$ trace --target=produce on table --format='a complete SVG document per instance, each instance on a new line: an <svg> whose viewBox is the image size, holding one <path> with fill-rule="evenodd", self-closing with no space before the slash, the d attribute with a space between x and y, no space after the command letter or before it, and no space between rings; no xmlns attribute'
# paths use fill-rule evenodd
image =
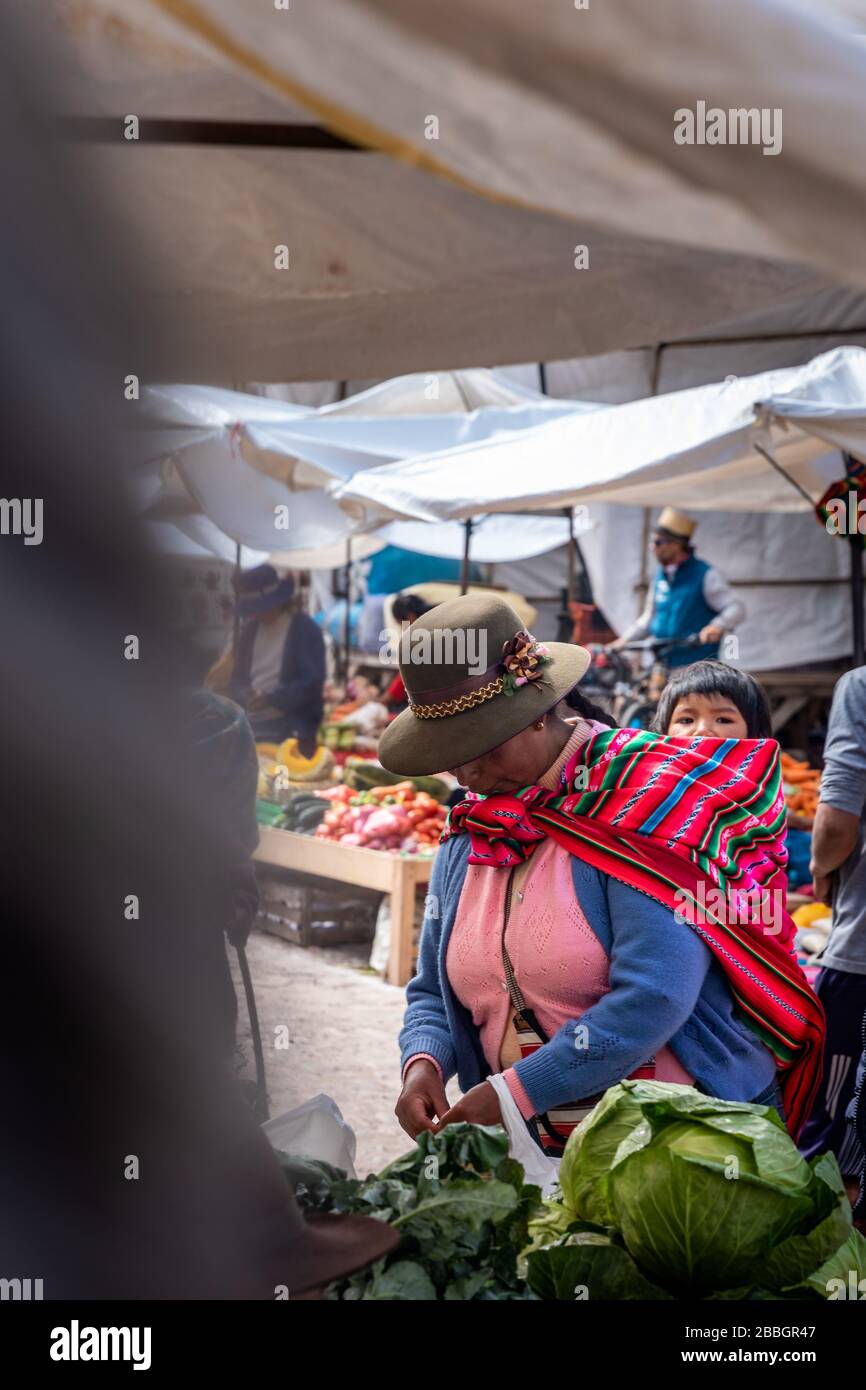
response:
<svg viewBox="0 0 866 1390"><path fill-rule="evenodd" d="M326 747L332 750L350 750L354 747L357 731L353 725L341 723L332 723L322 726L321 736Z"/></svg>
<svg viewBox="0 0 866 1390"><path fill-rule="evenodd" d="M339 688L332 683L327 683L325 689L326 723L341 723L369 704L380 703L380 693L378 684L357 673L349 680L342 699ZM387 723L388 711L382 707L383 713L380 717Z"/></svg>
<svg viewBox="0 0 866 1390"><path fill-rule="evenodd" d="M835 1158L828 1154L808 1163L800 1155L774 1108L716 1100L685 1086L627 1080L609 1091L569 1139L560 1169L561 1198L532 1229L534 1247L528 1257L528 1281L541 1298L574 1298L575 1284L585 1285L592 1298L828 1298L841 1265L866 1278L866 1241L852 1227L851 1212Z"/></svg>
<svg viewBox="0 0 866 1390"><path fill-rule="evenodd" d="M279 1155L301 1206L308 1211L369 1214L400 1229L401 1245L377 1264L329 1287L330 1299L437 1300L660 1300L704 1298L709 1300L820 1299L845 1296L866 1274L866 1240L852 1227L851 1212L835 1159L830 1154L806 1164L772 1108L717 1100L682 1085L627 1081L611 1088L569 1140L560 1170L561 1193L543 1202L538 1188L524 1184L522 1167L507 1156L508 1140L501 1128L456 1124L436 1134L422 1132L414 1149L376 1175L352 1180L326 1163Z"/></svg>
<svg viewBox="0 0 866 1390"><path fill-rule="evenodd" d="M341 715L339 722L342 726L350 726L360 734L370 737L381 733L388 724L390 717L387 707L375 698L363 703L353 710Z"/></svg>
<svg viewBox="0 0 866 1390"><path fill-rule="evenodd" d="M256 795L261 799L283 804L292 796L295 787L327 783L335 775L334 759L331 751L319 745L311 758L307 759L298 750L296 739L289 739L279 746L268 743L258 743L256 747L259 758L259 772Z"/></svg>
<svg viewBox="0 0 866 1390"><path fill-rule="evenodd" d="M437 846L447 815L445 808L426 792L417 792L412 781L405 781L392 786L377 786L362 792L354 792L351 787L344 785L319 793L332 804L315 831L315 837L373 849L401 851L411 853Z"/></svg>
<svg viewBox="0 0 866 1390"><path fill-rule="evenodd" d="M283 818L283 807L275 803L257 796L256 803L256 819L258 824L268 826L279 826Z"/></svg>
<svg viewBox="0 0 866 1390"><path fill-rule="evenodd" d="M422 1132L414 1150L365 1180L347 1179L341 1171L326 1164L283 1154L279 1156L301 1206L307 1211L361 1214L384 1220L401 1231L401 1245L383 1259L347 1279L331 1285L326 1296L333 1300L462 1300L491 1301L536 1299L517 1270L520 1253L527 1243L529 1217L538 1209L540 1189L523 1183L523 1167L508 1156L508 1139L500 1128L459 1123L436 1134Z"/></svg>
<svg viewBox="0 0 866 1390"><path fill-rule="evenodd" d="M445 781L434 776L418 776L406 779L385 769L376 761L353 756L349 756L344 765L344 782L360 791L369 789L374 786L395 786L410 780L417 791L424 791L441 803L447 801L450 789Z"/></svg>
<svg viewBox="0 0 866 1390"><path fill-rule="evenodd" d="M814 818L820 794L821 772L817 769L811 768L806 761L798 761L783 751L780 757L781 773L786 804L790 812L811 824Z"/></svg>
<svg viewBox="0 0 866 1390"><path fill-rule="evenodd" d="M299 751L296 739L292 738L287 740L281 745L275 762L287 768L291 781L320 781L333 769L333 759L328 749L320 744L311 758L304 757Z"/></svg>
<svg viewBox="0 0 866 1390"><path fill-rule="evenodd" d="M290 830L305 834L311 834L321 822L328 809L329 802L314 793L300 793L293 796L284 809L278 824L279 828Z"/></svg>

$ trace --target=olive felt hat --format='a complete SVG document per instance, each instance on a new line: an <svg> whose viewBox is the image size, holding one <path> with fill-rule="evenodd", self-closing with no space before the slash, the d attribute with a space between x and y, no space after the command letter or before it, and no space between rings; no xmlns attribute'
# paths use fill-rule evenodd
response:
<svg viewBox="0 0 866 1390"><path fill-rule="evenodd" d="M590 653L579 646L562 643L541 644L525 628L511 605L493 594L473 594L454 599L429 610L403 631L399 647L399 668L410 704L386 729L379 743L379 760L387 770L406 776L429 774L460 766L493 750L523 730L554 706L580 681L591 661Z"/></svg>

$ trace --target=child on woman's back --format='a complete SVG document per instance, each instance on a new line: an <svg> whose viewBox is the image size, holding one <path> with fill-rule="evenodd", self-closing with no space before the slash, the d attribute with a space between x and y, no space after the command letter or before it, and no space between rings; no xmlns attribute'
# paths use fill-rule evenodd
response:
<svg viewBox="0 0 866 1390"><path fill-rule="evenodd" d="M773 737L768 703L763 689L753 677L716 660L703 660L675 671L660 699L653 724L654 731L674 738L759 739ZM767 923L765 929L774 933L783 932L781 939L789 949L793 947L793 922L784 930L787 881L785 873L780 869L765 886L765 896L758 908Z"/></svg>
<svg viewBox="0 0 866 1390"><path fill-rule="evenodd" d="M653 723L656 732L679 738L706 737L744 739L773 737L769 708L763 689L752 676L716 660L703 660L676 670L662 693Z"/></svg>

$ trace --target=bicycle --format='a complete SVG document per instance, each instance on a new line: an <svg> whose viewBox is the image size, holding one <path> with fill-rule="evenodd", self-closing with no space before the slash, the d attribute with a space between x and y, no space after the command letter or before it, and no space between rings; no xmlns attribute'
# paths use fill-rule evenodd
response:
<svg viewBox="0 0 866 1390"><path fill-rule="evenodd" d="M686 637L665 639L651 637L636 640L615 651L607 650L603 647L593 647L593 664L590 669L595 678L587 689L588 694L597 693L608 701L612 716L620 727L650 728L658 702L667 680L669 669L664 658L676 647L697 647L701 645L700 634L694 633ZM625 652L651 652L655 658L650 666L635 673L625 656Z"/></svg>

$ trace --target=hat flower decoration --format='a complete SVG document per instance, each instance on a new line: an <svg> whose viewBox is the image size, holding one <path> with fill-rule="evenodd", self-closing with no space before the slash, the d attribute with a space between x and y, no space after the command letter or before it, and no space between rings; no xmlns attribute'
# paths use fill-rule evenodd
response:
<svg viewBox="0 0 866 1390"><path fill-rule="evenodd" d="M549 663L551 659L549 649L524 629L502 645L502 664L504 673L502 679L502 693L511 696L520 687L529 683L547 684L543 678L543 667Z"/></svg>

